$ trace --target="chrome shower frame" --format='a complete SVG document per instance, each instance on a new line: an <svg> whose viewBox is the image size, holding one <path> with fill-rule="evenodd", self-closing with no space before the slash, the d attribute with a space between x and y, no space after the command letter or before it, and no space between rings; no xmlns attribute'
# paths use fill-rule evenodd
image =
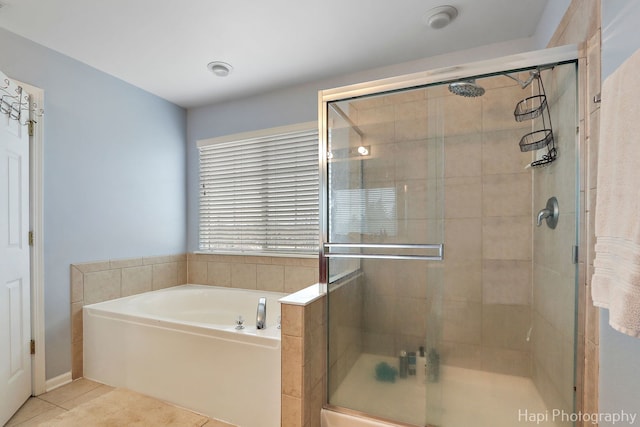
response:
<svg viewBox="0 0 640 427"><path fill-rule="evenodd" d="M319 248L319 290L321 294L328 294L329 280L328 266L330 257L328 199L328 129L329 103L363 96L387 93L413 88L424 87L499 75L504 75L517 81L524 89L536 78L532 72L530 81L523 82L508 74L539 67L543 69L566 63L577 61L579 52L577 44L512 55L500 58L447 67L411 74L318 91L319 158L319 221L320 225ZM350 409L329 405L327 401L327 389L324 393L324 408L336 412L362 416L374 419L379 418Z"/></svg>

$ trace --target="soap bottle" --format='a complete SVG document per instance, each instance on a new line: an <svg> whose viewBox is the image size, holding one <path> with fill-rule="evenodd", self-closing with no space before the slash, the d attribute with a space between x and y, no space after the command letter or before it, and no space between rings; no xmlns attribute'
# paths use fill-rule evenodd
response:
<svg viewBox="0 0 640 427"><path fill-rule="evenodd" d="M428 355L427 360L427 378L429 382L439 382L440 366L440 356L435 348L431 348Z"/></svg>
<svg viewBox="0 0 640 427"><path fill-rule="evenodd" d="M402 350L400 353L399 360L399 377L402 378L406 378L408 374L408 356L406 351Z"/></svg>
<svg viewBox="0 0 640 427"><path fill-rule="evenodd" d="M411 376L415 376L416 374L416 362L417 364L416 357L416 352L414 351L410 351L412 352L408 352L408 375Z"/></svg>
<svg viewBox="0 0 640 427"><path fill-rule="evenodd" d="M416 372L418 383L422 384L426 383L427 371L427 364L424 346L420 346L419 351L417 356L416 367Z"/></svg>

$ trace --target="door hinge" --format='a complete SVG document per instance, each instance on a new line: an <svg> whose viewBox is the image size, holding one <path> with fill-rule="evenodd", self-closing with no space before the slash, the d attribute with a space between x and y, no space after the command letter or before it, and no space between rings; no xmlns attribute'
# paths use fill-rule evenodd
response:
<svg viewBox="0 0 640 427"><path fill-rule="evenodd" d="M35 344L35 340L32 339L30 342L30 354L33 355L35 354L35 350L36 348Z"/></svg>
<svg viewBox="0 0 640 427"><path fill-rule="evenodd" d="M33 136L34 134L34 125L35 121L31 120L29 120L28 123L28 134L29 136Z"/></svg>
<svg viewBox="0 0 640 427"><path fill-rule="evenodd" d="M29 246L33 246L34 242L34 236L33 231L29 231L28 236L28 242Z"/></svg>
<svg viewBox="0 0 640 427"><path fill-rule="evenodd" d="M578 255L579 257L579 250L577 245L574 245L572 249L572 261L574 264L578 264L579 260Z"/></svg>

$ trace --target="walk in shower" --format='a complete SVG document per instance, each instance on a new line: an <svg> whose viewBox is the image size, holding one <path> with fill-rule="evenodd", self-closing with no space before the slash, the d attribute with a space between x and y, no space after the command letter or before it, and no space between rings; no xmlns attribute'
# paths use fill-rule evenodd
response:
<svg viewBox="0 0 640 427"><path fill-rule="evenodd" d="M527 64L506 61L484 67L463 67L320 92L321 120L323 124L322 170L323 236L321 256L321 280L327 291L327 407L334 411L415 426L512 426L533 421L542 426L570 425L575 403L577 208L578 204L577 93L577 66L567 49L554 51L557 59ZM549 201L555 196L557 208Z"/></svg>

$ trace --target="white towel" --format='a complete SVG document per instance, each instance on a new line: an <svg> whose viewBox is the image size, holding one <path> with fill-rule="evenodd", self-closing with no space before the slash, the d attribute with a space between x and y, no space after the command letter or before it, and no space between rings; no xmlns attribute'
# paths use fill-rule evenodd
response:
<svg viewBox="0 0 640 427"><path fill-rule="evenodd" d="M592 294L594 305L609 309L609 324L618 331L636 337L640 337L640 77L640 50L638 50L604 81L602 91L600 140L599 145L595 229L596 239Z"/></svg>

